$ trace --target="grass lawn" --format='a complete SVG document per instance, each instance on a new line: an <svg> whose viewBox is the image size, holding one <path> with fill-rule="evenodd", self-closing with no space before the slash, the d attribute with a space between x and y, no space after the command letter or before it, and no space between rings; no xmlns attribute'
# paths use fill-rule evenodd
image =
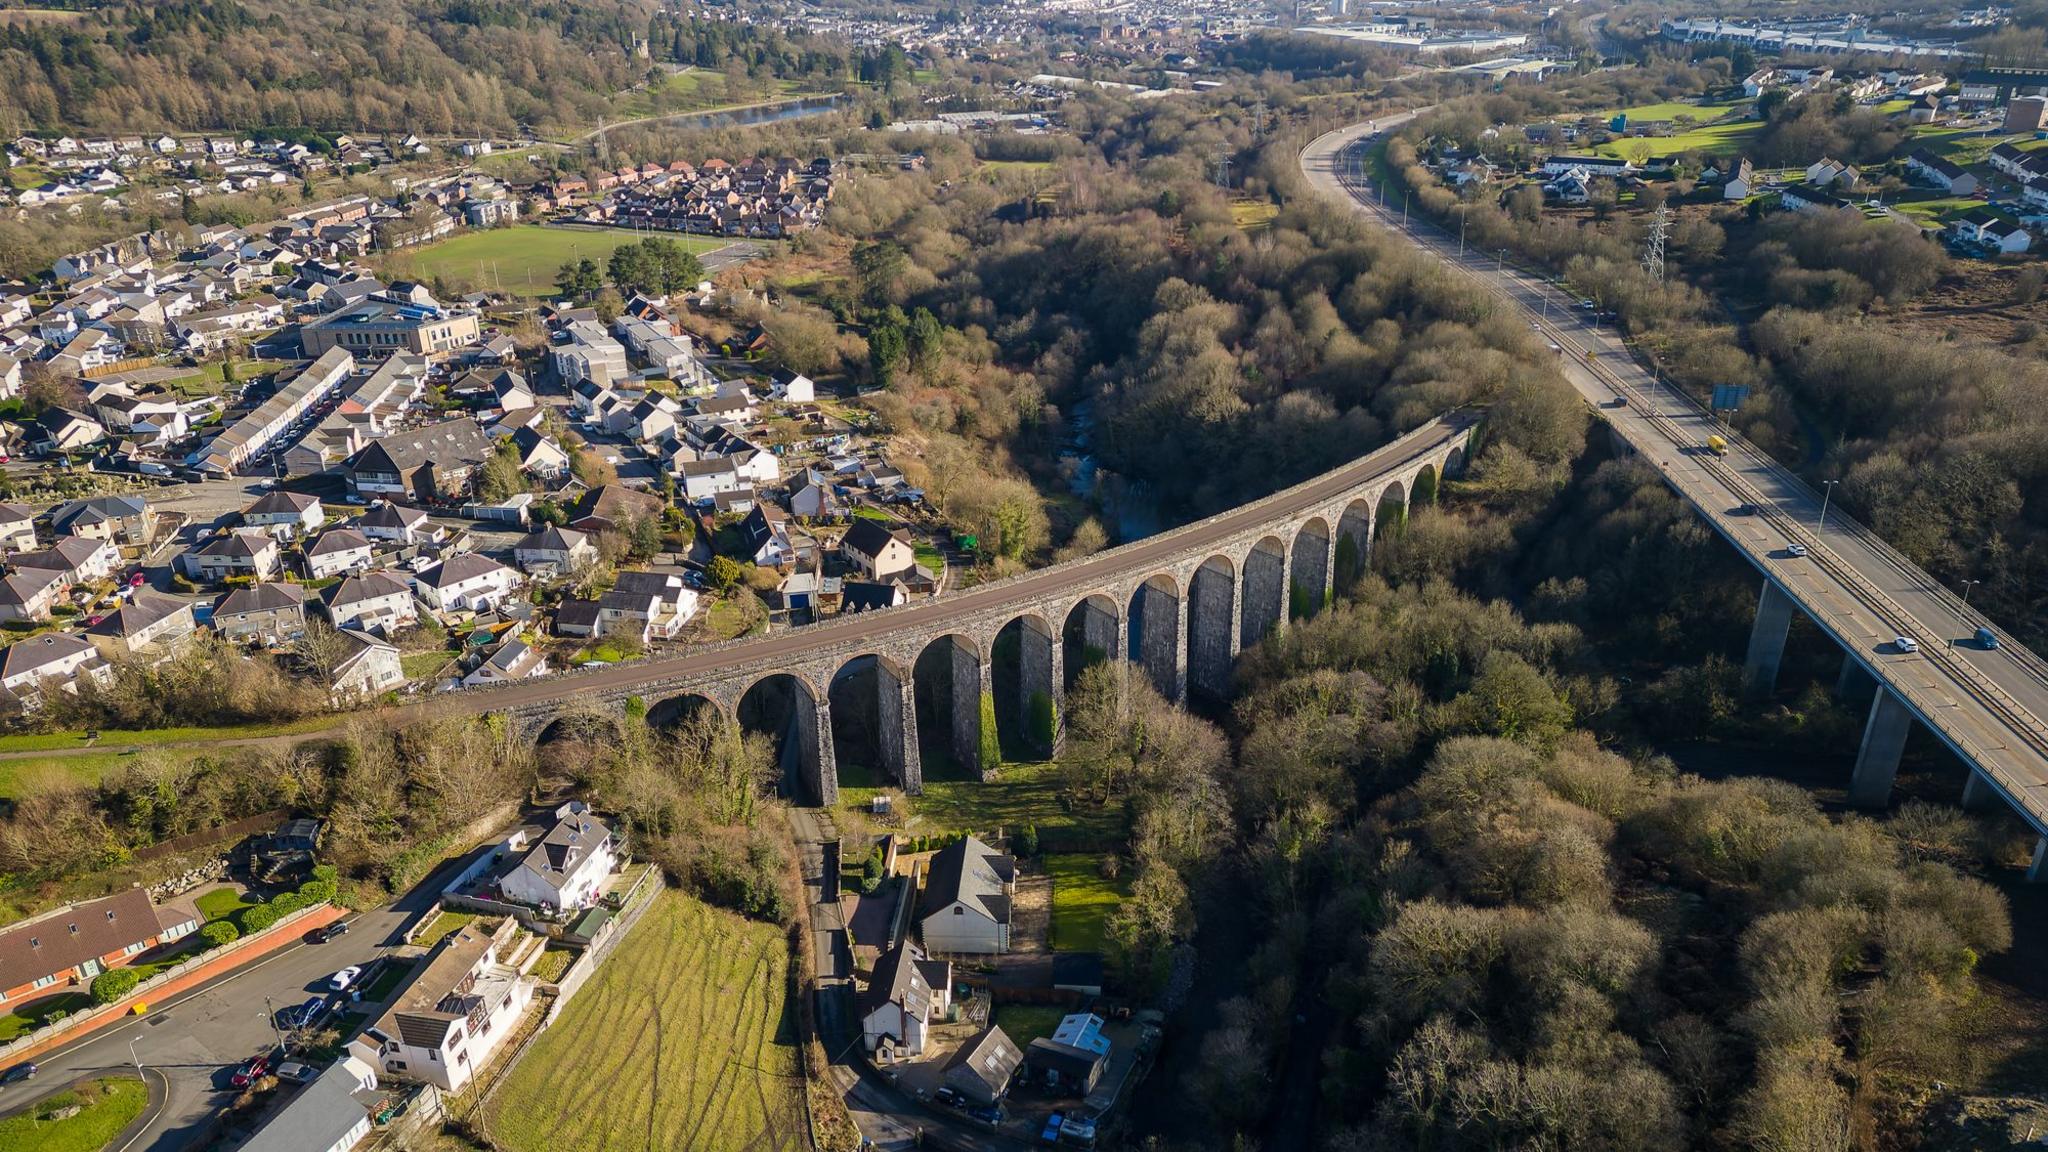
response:
<svg viewBox="0 0 2048 1152"><path fill-rule="evenodd" d="M87 992L68 992L36 1000L24 1006L29 1011L24 1015L11 1012L0 1016L0 1043L11 1041L39 1027L50 1014L61 1011L69 1015L91 1006L91 998ZM9 1147L0 1142L0 1148ZM0 1126L0 1132L4 1132L4 1126Z"/></svg>
<svg viewBox="0 0 2048 1152"><path fill-rule="evenodd" d="M1943 197L1914 201L1902 200L1888 205L1896 212L1926 223L1936 223L1974 208L1984 207L1986 202L1972 198Z"/></svg>
<svg viewBox="0 0 2048 1152"><path fill-rule="evenodd" d="M541 1033L491 1101L488 1123L495 1144L506 1152L576 1149L580 1152L675 1152L787 1146L807 1142L793 1004L787 1002L788 941L781 929L711 907L678 890L666 889L550 1029Z"/></svg>
<svg viewBox="0 0 2048 1152"><path fill-rule="evenodd" d="M0 760L0 800L14 800L59 786L94 785L129 762L132 757L120 752L108 751L65 757L55 756Z"/></svg>
<svg viewBox="0 0 2048 1152"><path fill-rule="evenodd" d="M920 752L925 774L924 792L917 797L899 796L895 804L907 817L906 831L913 835L953 831L993 832L996 828L1011 829L1032 823L1041 835L1064 833L1092 838L1119 838L1124 820L1122 808L1102 808L1085 799L1066 804L1057 766L1049 761L1004 764L995 779L985 782L970 779L955 766L944 749L926 746ZM842 779L841 806L865 812L878 788L849 785Z"/></svg>
<svg viewBox="0 0 2048 1152"><path fill-rule="evenodd" d="M1019 1049L1028 1047L1032 1040L1039 1038L1050 1038L1066 1013L1060 1007L1049 1005L1003 1004L996 1009L995 1022Z"/></svg>
<svg viewBox="0 0 2048 1152"><path fill-rule="evenodd" d="M333 716L319 715L288 723L218 727L182 727L142 730L102 729L92 746L117 749L127 746L144 746L168 743L210 741L292 734L325 728L336 723ZM82 731L0 736L0 753L62 750L89 746Z"/></svg>
<svg viewBox="0 0 2048 1152"><path fill-rule="evenodd" d="M1748 110L1754 102L1745 99L1715 103L1664 102L1618 110L1610 110L1596 114L1598 119L1609 120L1619 114L1625 114L1631 122L1652 122L1674 120L1681 116L1688 116L1701 123L1716 120L1733 113Z"/></svg>
<svg viewBox="0 0 2048 1152"><path fill-rule="evenodd" d="M1127 885L1121 880L1107 880L1101 877L1098 866L1100 857L1092 854L1066 854L1045 856L1045 865L1053 883L1052 910L1052 942L1057 951L1100 952L1103 946L1106 916L1127 896Z"/></svg>
<svg viewBox="0 0 2048 1152"><path fill-rule="evenodd" d="M1620 158L1635 159L1639 154L1649 157L1659 157L1697 151L1706 154L1732 154L1743 149L1762 129L1761 121L1740 121L1731 123L1708 125L1664 137L1619 138L1593 148L1595 154Z"/></svg>
<svg viewBox="0 0 2048 1152"><path fill-rule="evenodd" d="M536 979L546 982L558 981L578 954L572 950L551 945L545 948L541 957L530 972Z"/></svg>
<svg viewBox="0 0 2048 1152"><path fill-rule="evenodd" d="M379 1004L394 992L402 981L410 975L416 965L402 961L390 961L385 964L371 982L363 987L363 1004Z"/></svg>
<svg viewBox="0 0 2048 1152"><path fill-rule="evenodd" d="M427 651L401 654L400 660L402 672L408 680L416 680L435 674L450 663L453 654L443 649L436 649Z"/></svg>
<svg viewBox="0 0 2048 1152"><path fill-rule="evenodd" d="M109 1076L48 1097L26 1112L0 1121L0 1149L34 1149L38 1152L100 1152L142 1112L148 1101L147 1087L138 1079ZM81 1112L62 1120L44 1120L51 1113L73 1105L81 1106Z"/></svg>
<svg viewBox="0 0 2048 1152"><path fill-rule="evenodd" d="M476 919L476 914L472 913L443 910L414 938L413 943L420 948L429 949L447 936L452 934Z"/></svg>
<svg viewBox="0 0 2048 1152"><path fill-rule="evenodd" d="M589 257L602 266L615 248L654 235L663 235L700 254L726 245L723 239L617 229L571 229L531 224L469 232L385 259L387 271L404 272L423 281L437 277L530 298L549 298L556 294L554 279L562 264Z"/></svg>
<svg viewBox="0 0 2048 1152"><path fill-rule="evenodd" d="M945 566L945 558L943 552L935 546L926 542L919 542L913 548L915 561L935 572L941 572Z"/></svg>
<svg viewBox="0 0 2048 1152"><path fill-rule="evenodd" d="M198 910L208 922L230 918L242 908L253 906L256 902L250 899L241 891L232 887L214 889L204 894L195 901Z"/></svg>
<svg viewBox="0 0 2048 1152"><path fill-rule="evenodd" d="M714 600L704 612L705 627L712 640L719 641L736 638L744 634L748 628L741 609L731 596ZM735 595L747 595L743 589Z"/></svg>

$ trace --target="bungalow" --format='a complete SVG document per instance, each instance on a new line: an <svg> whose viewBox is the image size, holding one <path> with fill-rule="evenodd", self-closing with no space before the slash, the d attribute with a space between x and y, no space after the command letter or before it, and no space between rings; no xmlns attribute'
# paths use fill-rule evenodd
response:
<svg viewBox="0 0 2048 1152"><path fill-rule="evenodd" d="M0 932L0 1004L13 1005L57 992L72 984L85 984L105 971L125 965L151 948L186 936L200 926L194 916L175 907L154 905L146 891L131 887L108 897L65 906L17 923Z"/></svg>
<svg viewBox="0 0 2048 1152"><path fill-rule="evenodd" d="M398 651L394 646L357 629L343 628L337 633L349 646L349 652L335 665L330 678L330 696L339 703L366 699L396 687L405 680Z"/></svg>
<svg viewBox="0 0 2048 1152"><path fill-rule="evenodd" d="M415 576L413 583L420 599L437 613L492 610L510 596L522 581L519 573L493 560L475 553L462 553L451 557Z"/></svg>
<svg viewBox="0 0 2048 1152"><path fill-rule="evenodd" d="M87 629L87 635L106 658L139 653L152 648L163 652L174 649L195 631L192 604L188 601L160 594L145 588L136 590L121 606Z"/></svg>
<svg viewBox="0 0 2048 1152"><path fill-rule="evenodd" d="M360 575L350 576L320 592L323 609L335 627L360 630L387 636L399 629L418 623L418 604L411 587L402 577L384 570L373 570Z"/></svg>
<svg viewBox="0 0 2048 1152"><path fill-rule="evenodd" d="M318 530L325 522L325 515L320 499L311 495L281 490L271 490L243 511L242 520L246 526L263 528L281 539L290 539Z"/></svg>
<svg viewBox="0 0 2048 1152"><path fill-rule="evenodd" d="M948 1061L943 1072L943 1083L961 1096L977 1104L994 1105L1006 1094L1011 1080L1023 1063L1022 1053L999 1027L993 1025L957 1049Z"/></svg>
<svg viewBox="0 0 2048 1152"><path fill-rule="evenodd" d="M551 670L544 653L517 639L508 639L487 650L484 660L473 670L463 677L461 683L466 686L502 683L548 675Z"/></svg>
<svg viewBox="0 0 2048 1152"><path fill-rule="evenodd" d="M1012 895L1015 878L1015 859L1000 853L971 834L941 850L933 856L918 914L924 947L932 953L1000 954L1009 951Z"/></svg>
<svg viewBox="0 0 2048 1152"><path fill-rule="evenodd" d="M330 530L307 544L304 549L304 562L308 577L315 580L368 569L373 564L373 547L371 541L359 531L344 527Z"/></svg>
<svg viewBox="0 0 2048 1152"><path fill-rule="evenodd" d="M430 522L428 515L422 511L391 502L381 502L356 520L354 527L366 537L375 540L385 540L408 546L426 543L438 543L445 534L444 530Z"/></svg>
<svg viewBox="0 0 2048 1152"><path fill-rule="evenodd" d="M946 1016L951 1010L952 965L948 961L928 959L914 944L904 941L882 956L876 963L859 1001L864 1043L870 1053L878 1051L886 1041L898 1054L912 1057L924 1055L932 1019Z"/></svg>
<svg viewBox="0 0 2048 1152"><path fill-rule="evenodd" d="M519 855L519 864L507 871L499 882L499 895L508 902L560 911L588 907L601 896L607 878L619 865L612 828L580 801L572 801L556 809L554 826L544 831L536 827L522 827L510 836L503 847L506 856Z"/></svg>
<svg viewBox="0 0 2048 1152"><path fill-rule="evenodd" d="M1905 165L1908 172L1953 195L1967 197L1975 194L1979 186L1977 177L1951 161L1921 148L1908 157Z"/></svg>
<svg viewBox="0 0 2048 1152"><path fill-rule="evenodd" d="M305 625L305 590L301 585L285 583L266 583L232 590L216 602L211 622L215 632L229 639L239 641L255 640L266 645L290 641L303 634Z"/></svg>
<svg viewBox="0 0 2048 1152"><path fill-rule="evenodd" d="M106 671L106 666L95 645L76 635L65 633L45 633L16 643L0 651L0 688L26 700L33 700L46 682L56 682L69 691L76 676L97 674Z"/></svg>
<svg viewBox="0 0 2048 1152"><path fill-rule="evenodd" d="M840 552L847 561L864 574L880 582L907 572L916 565L916 556L907 531L900 529L892 531L876 521L857 517L840 542Z"/></svg>
<svg viewBox="0 0 2048 1152"><path fill-rule="evenodd" d="M280 554L277 541L264 532L244 529L212 537L180 557L180 563L187 576L206 582L219 582L232 577L245 577L259 583L278 576Z"/></svg>
<svg viewBox="0 0 2048 1152"><path fill-rule="evenodd" d="M48 550L16 554L8 561L16 572L35 570L57 573L69 584L91 583L109 577L121 564L120 552L112 544L103 540L75 537L68 537L56 541Z"/></svg>
<svg viewBox="0 0 2048 1152"><path fill-rule="evenodd" d="M35 514L32 510L23 506L11 504L0 504L0 550L10 553L33 550L37 542L34 525Z"/></svg>
<svg viewBox="0 0 2048 1152"><path fill-rule="evenodd" d="M550 526L528 534L517 542L514 549L514 561L520 569L528 573L567 574L583 564L598 559L598 549L588 534L574 529Z"/></svg>
<svg viewBox="0 0 2048 1152"><path fill-rule="evenodd" d="M506 963L519 925L513 917L473 921L444 938L385 1013L349 1043L350 1054L377 1067L382 1076L433 1084L445 1093L461 1092L514 1031L531 999L534 981Z"/></svg>
<svg viewBox="0 0 2048 1152"><path fill-rule="evenodd" d="M848 580L842 584L841 612L853 613L899 606L908 602L908 592L902 583L893 582L885 583Z"/></svg>
<svg viewBox="0 0 2048 1152"><path fill-rule="evenodd" d="M666 506L665 500L656 495L615 484L607 484L587 492L571 511L570 526L588 532L622 529L637 520L659 517Z"/></svg>

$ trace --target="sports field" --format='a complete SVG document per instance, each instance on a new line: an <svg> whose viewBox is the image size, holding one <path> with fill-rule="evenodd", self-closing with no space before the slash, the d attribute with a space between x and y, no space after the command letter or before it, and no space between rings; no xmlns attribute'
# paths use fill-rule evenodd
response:
<svg viewBox="0 0 2048 1152"><path fill-rule="evenodd" d="M453 284L463 284L477 290L501 290L511 295L540 299L556 295L555 278L562 264L589 257L602 266L615 248L653 235L672 239L699 255L724 246L728 240L662 232L638 232L626 229L578 229L518 224L512 227L473 231L410 251L395 252L384 259L386 275L429 281L438 276Z"/></svg>
<svg viewBox="0 0 2048 1152"><path fill-rule="evenodd" d="M488 1127L493 1142L508 1152L760 1152L807 1147L794 1010L787 1000L788 940L781 930L715 909L678 890L665 890L551 1028L541 1033L491 1099Z"/></svg>

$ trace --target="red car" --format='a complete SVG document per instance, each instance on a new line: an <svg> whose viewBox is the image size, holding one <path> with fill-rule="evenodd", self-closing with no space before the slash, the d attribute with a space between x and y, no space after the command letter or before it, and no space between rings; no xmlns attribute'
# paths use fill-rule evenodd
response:
<svg viewBox="0 0 2048 1152"><path fill-rule="evenodd" d="M139 570L131 575L129 582L131 587L141 587L146 583L144 571Z"/></svg>
<svg viewBox="0 0 2048 1152"><path fill-rule="evenodd" d="M260 1055L238 1069L231 1077L231 1084L237 1088L244 1088L260 1079L269 1072L269 1058Z"/></svg>

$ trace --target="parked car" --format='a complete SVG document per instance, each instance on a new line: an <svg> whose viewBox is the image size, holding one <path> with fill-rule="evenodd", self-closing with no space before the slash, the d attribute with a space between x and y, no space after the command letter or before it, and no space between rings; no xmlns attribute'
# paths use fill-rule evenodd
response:
<svg viewBox="0 0 2048 1152"><path fill-rule="evenodd" d="M999 1105L986 1105L974 1104L964 1108L962 1113L971 1119L993 1128L1000 1127L1003 1120L1003 1114Z"/></svg>
<svg viewBox="0 0 2048 1152"><path fill-rule="evenodd" d="M1060 1134L1064 1117L1062 1112L1055 1111L1048 1118L1045 1125L1040 1134L1039 1139L1042 1143L1051 1144L1056 1143Z"/></svg>
<svg viewBox="0 0 2048 1152"><path fill-rule="evenodd" d="M34 1077L39 1070L37 1065L32 1062L26 1062L9 1067L4 1073L0 1073L0 1085L6 1085L24 1082Z"/></svg>
<svg viewBox="0 0 2048 1152"><path fill-rule="evenodd" d="M317 1076L318 1070L309 1065L296 1062L286 1062L279 1066L276 1074L280 1079L293 1083L306 1083Z"/></svg>
<svg viewBox="0 0 2048 1152"><path fill-rule="evenodd" d="M346 990L362 974L362 967L354 965L350 965L335 973L329 980L329 986L332 990L339 991Z"/></svg>
<svg viewBox="0 0 2048 1152"><path fill-rule="evenodd" d="M245 1088L259 1080L270 1071L270 1065L268 1056L258 1056L237 1069L231 1077L231 1084L237 1088Z"/></svg>

